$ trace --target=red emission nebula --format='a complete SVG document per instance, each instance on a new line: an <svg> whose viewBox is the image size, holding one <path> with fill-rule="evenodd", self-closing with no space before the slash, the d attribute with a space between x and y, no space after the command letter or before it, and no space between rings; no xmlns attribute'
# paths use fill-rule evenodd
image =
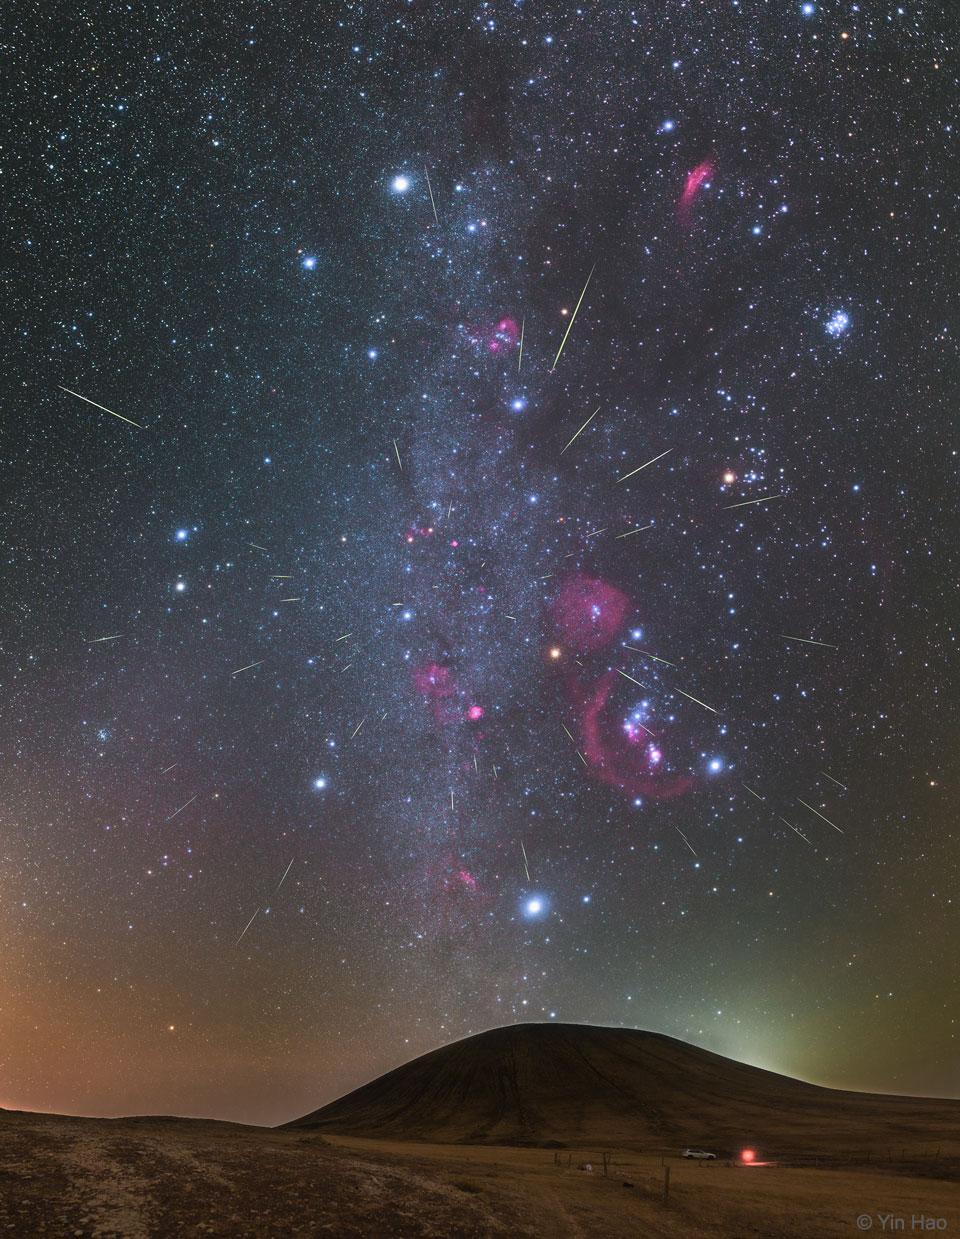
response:
<svg viewBox="0 0 960 1239"><path fill-rule="evenodd" d="M606 669L597 677L571 670L567 672L566 689L574 713L586 766L595 778L631 797L643 796L652 799L669 799L691 790L696 782L690 774L669 774L658 737L633 715L625 720L611 701L618 677L616 670ZM628 596L608 582L579 573L563 583L552 609L556 639L573 655L595 654L614 643L632 609Z"/></svg>

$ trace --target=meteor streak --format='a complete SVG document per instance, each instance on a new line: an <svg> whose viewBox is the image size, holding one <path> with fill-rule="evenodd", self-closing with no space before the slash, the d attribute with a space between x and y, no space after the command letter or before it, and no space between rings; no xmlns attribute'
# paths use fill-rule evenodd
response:
<svg viewBox="0 0 960 1239"><path fill-rule="evenodd" d="M253 915L236 941L235 945L238 945L251 926L256 917L259 913L260 909L258 908Z"/></svg>
<svg viewBox="0 0 960 1239"><path fill-rule="evenodd" d="M781 816L777 815L778 819L785 824L800 837L812 847L814 846L809 838L798 828Z"/></svg>
<svg viewBox="0 0 960 1239"><path fill-rule="evenodd" d="M812 812L823 820L839 833L844 834L846 833L812 806L798 797L798 801Z"/></svg>
<svg viewBox="0 0 960 1239"><path fill-rule="evenodd" d="M520 844L523 856L525 871L528 882L531 881L527 857L522 839L520 840Z"/></svg>
<svg viewBox="0 0 960 1239"><path fill-rule="evenodd" d="M562 340L553 364L551 368L551 373L555 370L568 338L591 279L595 269L595 264L588 276Z"/></svg>
<svg viewBox="0 0 960 1239"><path fill-rule="evenodd" d="M700 705L704 708L713 713L718 713L717 710L696 698L688 694L676 687L675 686L673 691L676 691L686 698Z"/></svg>
<svg viewBox="0 0 960 1239"><path fill-rule="evenodd" d="M258 661L247 665L236 670L231 673L233 677L240 673L258 666L267 660L260 660Z"/></svg>
<svg viewBox="0 0 960 1239"><path fill-rule="evenodd" d="M625 645L625 648L632 650L652 659L656 661L672 667L676 667L676 665L660 657L654 655L637 647Z"/></svg>
<svg viewBox="0 0 960 1239"><path fill-rule="evenodd" d="M189 800L179 808L165 820L168 822L174 818L197 799L199 794L197 793Z"/></svg>
<svg viewBox="0 0 960 1239"><path fill-rule="evenodd" d="M728 510L754 504L758 504L785 497L783 493L763 497L747 501L743 501L730 505L726 505L720 510Z"/></svg>
<svg viewBox="0 0 960 1239"><path fill-rule="evenodd" d="M424 169L431 203L435 219L436 224L439 225L436 207L428 170L426 165L424 165Z"/></svg>
<svg viewBox="0 0 960 1239"><path fill-rule="evenodd" d="M659 460L674 449L668 449L632 471L616 480L618 484L623 481L629 479Z"/></svg>
<svg viewBox="0 0 960 1239"><path fill-rule="evenodd" d="M122 421L141 429L146 429L142 425L80 394L65 387L58 385L59 389L70 394L91 405L108 413Z"/></svg>
<svg viewBox="0 0 960 1239"><path fill-rule="evenodd" d="M588 418L567 443L561 451L561 455L565 452L586 428L597 414L601 406L598 407Z"/></svg>
<svg viewBox="0 0 960 1239"><path fill-rule="evenodd" d="M682 839L691 852L696 856L698 856L696 852L693 848L686 836L679 829L675 827L675 828Z"/></svg>

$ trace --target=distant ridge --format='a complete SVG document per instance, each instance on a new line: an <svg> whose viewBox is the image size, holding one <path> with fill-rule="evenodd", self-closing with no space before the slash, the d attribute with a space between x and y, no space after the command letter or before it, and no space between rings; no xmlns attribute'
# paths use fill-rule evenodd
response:
<svg viewBox="0 0 960 1239"><path fill-rule="evenodd" d="M649 1148L695 1144L728 1154L748 1143L786 1150L888 1149L960 1134L960 1101L855 1093L823 1088L732 1060L663 1035L630 1029L551 1023L528 1023L486 1031L423 1055L284 1127L377 1138L452 1143L556 1145L586 1144Z"/></svg>

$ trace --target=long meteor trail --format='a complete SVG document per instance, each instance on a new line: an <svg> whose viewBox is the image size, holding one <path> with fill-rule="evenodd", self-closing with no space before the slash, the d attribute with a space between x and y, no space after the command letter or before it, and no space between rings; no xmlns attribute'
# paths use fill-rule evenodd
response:
<svg viewBox="0 0 960 1239"><path fill-rule="evenodd" d="M236 941L237 946L251 926L256 917L259 913L260 909L258 908L253 915Z"/></svg>
<svg viewBox="0 0 960 1239"><path fill-rule="evenodd" d="M561 451L561 455L564 453L587 427L599 411L600 407L599 405L598 407L588 418L567 443Z"/></svg>
<svg viewBox="0 0 960 1239"><path fill-rule="evenodd" d="M595 269L595 263L588 276L562 340L553 364L551 368L551 373L555 370L570 333Z"/></svg>
<svg viewBox="0 0 960 1239"><path fill-rule="evenodd" d="M798 796L798 801L816 815L823 820L839 833L844 834L846 833L812 806L800 798Z"/></svg>
<svg viewBox="0 0 960 1239"><path fill-rule="evenodd" d="M126 423L138 428L143 429L147 428L140 424L78 393L58 384L59 389L113 416Z"/></svg>
<svg viewBox="0 0 960 1239"><path fill-rule="evenodd" d="M728 510L754 504L758 504L785 497L785 494L777 494L746 501L742 501L731 505L725 505L722 510Z"/></svg>
<svg viewBox="0 0 960 1239"><path fill-rule="evenodd" d="M674 449L668 449L666 450L632 471L616 480L618 484L634 476L640 472L661 459Z"/></svg>

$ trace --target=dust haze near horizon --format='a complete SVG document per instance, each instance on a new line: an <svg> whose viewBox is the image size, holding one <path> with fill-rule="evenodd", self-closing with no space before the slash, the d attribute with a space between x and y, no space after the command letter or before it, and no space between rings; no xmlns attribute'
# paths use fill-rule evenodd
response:
<svg viewBox="0 0 960 1239"><path fill-rule="evenodd" d="M299 4L12 16L0 165L7 188L0 269L5 298L0 670L0 1106L94 1115L165 1113L282 1123L436 1046L515 1020L647 1028L812 1083L873 1091L957 1096L957 859L956 554L957 16L931 4L553 5L510 3L344 6L335 21Z"/></svg>

